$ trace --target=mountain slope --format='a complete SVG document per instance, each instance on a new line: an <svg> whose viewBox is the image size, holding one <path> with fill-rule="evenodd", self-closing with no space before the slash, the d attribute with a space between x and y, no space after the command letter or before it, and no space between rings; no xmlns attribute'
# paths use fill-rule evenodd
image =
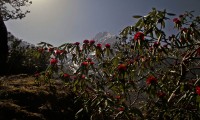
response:
<svg viewBox="0 0 200 120"><path fill-rule="evenodd" d="M34 47L36 46L32 44L25 41L23 41L20 39L14 36L12 33L8 32L8 45L10 49L11 47L12 49L13 45L17 45L19 47L25 47L23 48L30 47Z"/></svg>
<svg viewBox="0 0 200 120"><path fill-rule="evenodd" d="M107 43L112 44L117 41L116 37L118 36L114 35L110 34L112 33L106 32L100 32L98 33L97 33L93 39L97 42L95 43L101 43L102 45L107 44Z"/></svg>

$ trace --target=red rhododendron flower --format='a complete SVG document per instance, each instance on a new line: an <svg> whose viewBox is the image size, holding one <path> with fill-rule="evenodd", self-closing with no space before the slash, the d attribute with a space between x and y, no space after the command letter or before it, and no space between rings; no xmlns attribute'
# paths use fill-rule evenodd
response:
<svg viewBox="0 0 200 120"><path fill-rule="evenodd" d="M181 28L181 32L186 33L187 33L187 28Z"/></svg>
<svg viewBox="0 0 200 120"><path fill-rule="evenodd" d="M57 55L59 55L63 53L63 51L61 50L56 50L55 53Z"/></svg>
<svg viewBox="0 0 200 120"><path fill-rule="evenodd" d="M88 62L82 62L82 64L81 65L85 67L88 66Z"/></svg>
<svg viewBox="0 0 200 120"><path fill-rule="evenodd" d="M125 64L121 64L118 66L118 70L121 72L125 72L127 69L126 65Z"/></svg>
<svg viewBox="0 0 200 120"><path fill-rule="evenodd" d="M38 48L38 52L42 53L44 50L43 48Z"/></svg>
<svg viewBox="0 0 200 120"><path fill-rule="evenodd" d="M71 78L74 80L78 79L77 78L77 76L72 76Z"/></svg>
<svg viewBox="0 0 200 120"><path fill-rule="evenodd" d="M144 34L141 32L137 32L134 36L134 40L144 40Z"/></svg>
<svg viewBox="0 0 200 120"><path fill-rule="evenodd" d="M95 43L95 40L90 40L90 43L91 45Z"/></svg>
<svg viewBox="0 0 200 120"><path fill-rule="evenodd" d="M91 58L87 58L87 61L90 62L93 60Z"/></svg>
<svg viewBox="0 0 200 120"><path fill-rule="evenodd" d="M159 48L157 47L161 44L158 42L154 42L154 46L153 44L154 48Z"/></svg>
<svg viewBox="0 0 200 120"><path fill-rule="evenodd" d="M119 95L118 94L115 98L119 100L120 98L121 100L121 96Z"/></svg>
<svg viewBox="0 0 200 120"><path fill-rule="evenodd" d="M73 43L78 46L80 43L78 42Z"/></svg>
<svg viewBox="0 0 200 120"><path fill-rule="evenodd" d="M88 44L89 42L89 40L84 40L83 42L84 44Z"/></svg>
<svg viewBox="0 0 200 120"><path fill-rule="evenodd" d="M63 75L64 78L69 78L70 76L70 75L66 73L64 74Z"/></svg>
<svg viewBox="0 0 200 120"><path fill-rule="evenodd" d="M160 99L161 98L165 97L166 95L164 92L160 91L157 93L157 95Z"/></svg>
<svg viewBox="0 0 200 120"><path fill-rule="evenodd" d="M110 48L110 44L105 44L106 49L107 48Z"/></svg>
<svg viewBox="0 0 200 120"><path fill-rule="evenodd" d="M85 75L83 75L82 74L81 79L85 79Z"/></svg>
<svg viewBox="0 0 200 120"><path fill-rule="evenodd" d="M50 60L50 64L53 65L57 64L58 62L58 60L54 58L53 58Z"/></svg>
<svg viewBox="0 0 200 120"><path fill-rule="evenodd" d="M133 59L129 59L131 60L127 61L128 66L129 65L134 63L134 60Z"/></svg>
<svg viewBox="0 0 200 120"><path fill-rule="evenodd" d="M102 47L103 46L99 43L98 45L97 43L97 48L101 49Z"/></svg>
<svg viewBox="0 0 200 120"><path fill-rule="evenodd" d="M53 52L54 50L54 48L48 48L49 53L50 52Z"/></svg>
<svg viewBox="0 0 200 120"><path fill-rule="evenodd" d="M196 95L197 93L200 97L200 86L196 86Z"/></svg>
<svg viewBox="0 0 200 120"><path fill-rule="evenodd" d="M179 24L182 22L177 18L174 18L173 21L174 23Z"/></svg>
<svg viewBox="0 0 200 120"><path fill-rule="evenodd" d="M33 75L37 78L40 76L40 73L37 72Z"/></svg>
<svg viewBox="0 0 200 120"><path fill-rule="evenodd" d="M146 81L147 84L157 84L157 79L153 76L149 76Z"/></svg>
<svg viewBox="0 0 200 120"><path fill-rule="evenodd" d="M153 49L153 46L150 46L149 49L149 51L153 51L154 47Z"/></svg>
<svg viewBox="0 0 200 120"><path fill-rule="evenodd" d="M94 65L94 62L90 62L90 65Z"/></svg>
<svg viewBox="0 0 200 120"><path fill-rule="evenodd" d="M118 110L120 111L124 111L126 109L123 107L119 107Z"/></svg>
<svg viewBox="0 0 200 120"><path fill-rule="evenodd" d="M164 48L168 48L168 45L166 44L163 45Z"/></svg>

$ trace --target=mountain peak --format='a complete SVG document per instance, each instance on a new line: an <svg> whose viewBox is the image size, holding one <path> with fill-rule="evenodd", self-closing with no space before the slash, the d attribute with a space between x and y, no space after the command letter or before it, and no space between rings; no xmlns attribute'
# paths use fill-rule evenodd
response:
<svg viewBox="0 0 200 120"><path fill-rule="evenodd" d="M98 43L105 44L107 43L112 44L115 42L116 42L117 39L115 38L118 36L114 35L110 34L112 33L106 32L101 32L97 33L93 39Z"/></svg>

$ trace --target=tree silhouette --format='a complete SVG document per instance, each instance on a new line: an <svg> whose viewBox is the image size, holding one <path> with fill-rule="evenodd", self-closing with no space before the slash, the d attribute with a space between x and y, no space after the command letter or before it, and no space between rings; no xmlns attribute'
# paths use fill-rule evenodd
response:
<svg viewBox="0 0 200 120"><path fill-rule="evenodd" d="M22 8L24 6L28 6L33 3L32 2L28 0L0 0L0 75L6 74L7 72L7 65L6 65L8 54L7 36L7 29L4 23L4 21L6 21L12 19L21 19L25 17L27 13L31 12L27 10L25 11L23 11Z"/></svg>

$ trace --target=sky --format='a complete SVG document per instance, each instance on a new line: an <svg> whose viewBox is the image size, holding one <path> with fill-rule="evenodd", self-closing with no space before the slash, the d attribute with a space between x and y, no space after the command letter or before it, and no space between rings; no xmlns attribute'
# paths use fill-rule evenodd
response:
<svg viewBox="0 0 200 120"><path fill-rule="evenodd" d="M33 44L36 44L40 42L45 42L58 46L64 43L73 43L78 41L81 42L86 39L92 39L97 33L102 32L109 32L112 34L118 35L122 29L129 25L133 25L137 20L131 17L134 15L146 15L154 7L159 10L167 9L167 12L176 13L177 15L182 14L186 11L190 11L194 10L196 15L200 15L200 0L32 0L33 4L26 8L31 11L24 19L20 20L10 20L5 22L8 30L12 33L18 38Z"/></svg>

